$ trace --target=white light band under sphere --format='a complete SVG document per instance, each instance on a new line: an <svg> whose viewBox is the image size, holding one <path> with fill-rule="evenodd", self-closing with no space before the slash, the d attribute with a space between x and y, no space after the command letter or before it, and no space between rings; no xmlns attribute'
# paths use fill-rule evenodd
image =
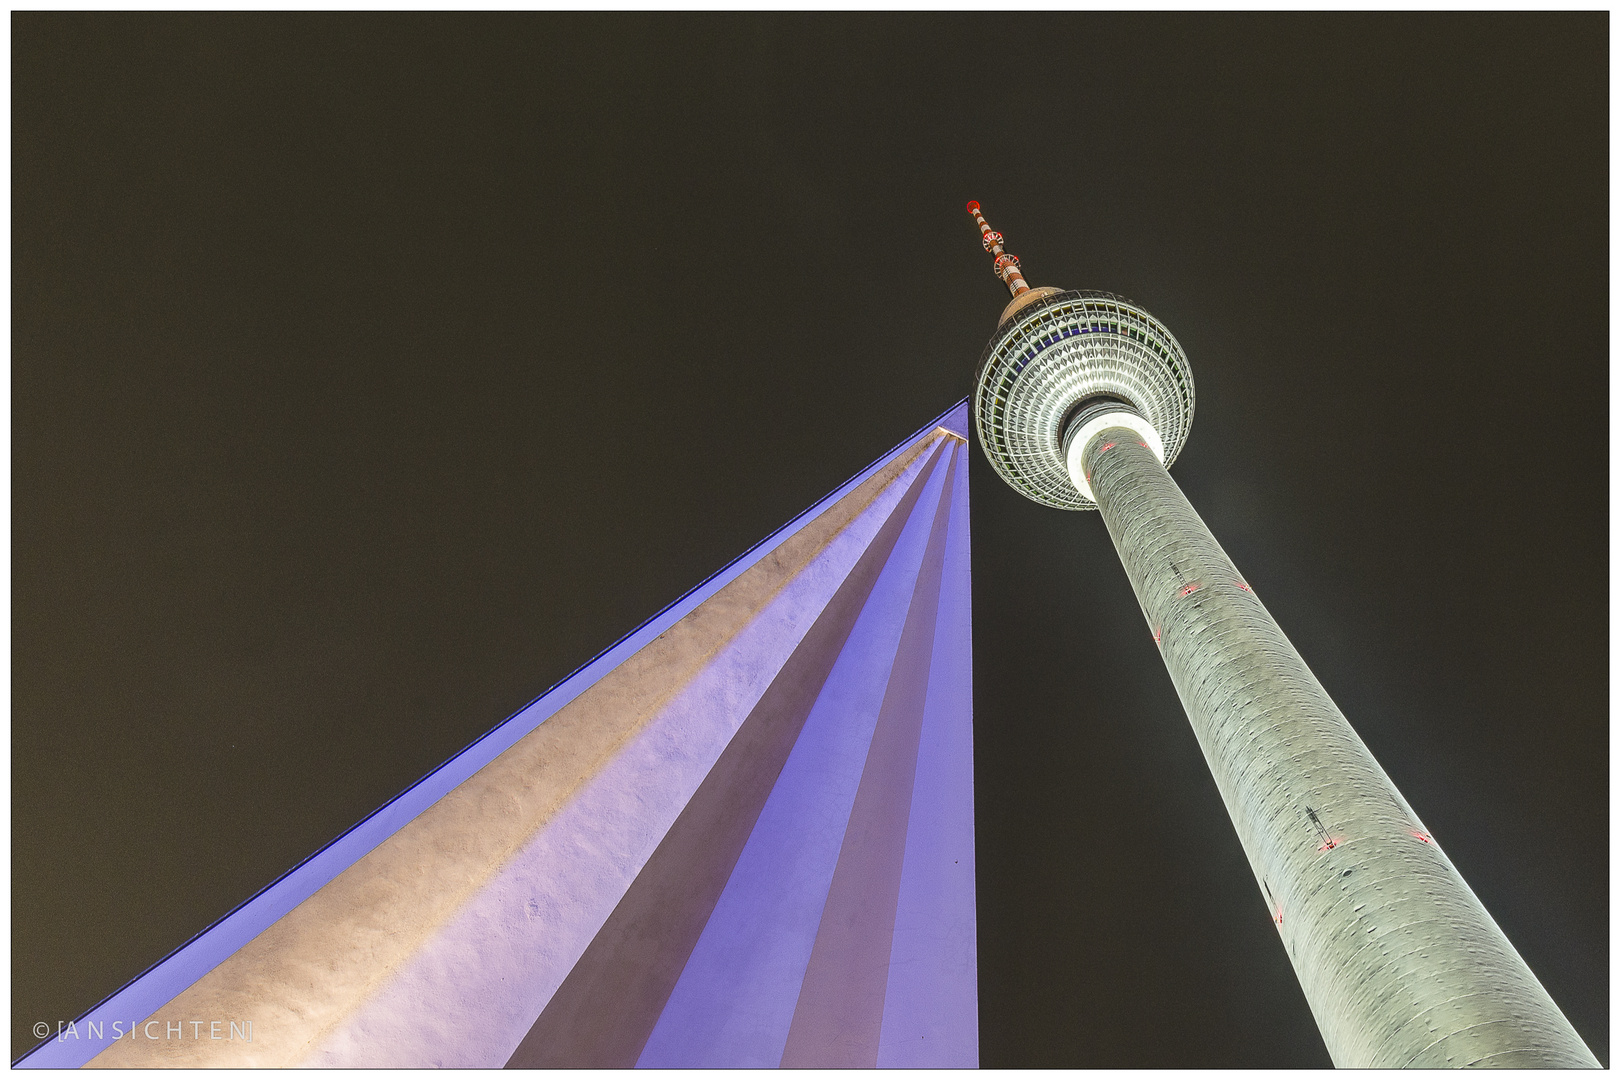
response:
<svg viewBox="0 0 1620 1080"><path fill-rule="evenodd" d="M1103 414L1086 422L1069 442L1066 462L1071 481L1085 498L1095 502L1094 494L1084 472L1082 459L1086 445L1101 432L1110 428L1125 428L1137 433L1162 463L1166 459L1162 438L1150 423L1135 413L1121 411Z"/></svg>

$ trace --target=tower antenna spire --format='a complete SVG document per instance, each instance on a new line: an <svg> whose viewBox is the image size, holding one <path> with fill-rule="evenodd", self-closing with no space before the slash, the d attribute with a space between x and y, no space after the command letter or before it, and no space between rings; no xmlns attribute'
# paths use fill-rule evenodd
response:
<svg viewBox="0 0 1620 1080"><path fill-rule="evenodd" d="M980 204L976 201L971 201L966 204L967 211L972 214L981 230L983 247L994 257L994 272L1005 284L1015 300L1030 290L1019 269L1020 264L1017 257L1006 252L1004 246L1004 236L992 229L980 212Z"/></svg>

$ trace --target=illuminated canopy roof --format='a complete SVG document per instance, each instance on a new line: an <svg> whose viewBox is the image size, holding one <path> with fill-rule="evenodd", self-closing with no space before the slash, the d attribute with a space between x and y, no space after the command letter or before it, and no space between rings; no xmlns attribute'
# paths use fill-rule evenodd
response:
<svg viewBox="0 0 1620 1080"><path fill-rule="evenodd" d="M593 661L18 1062L25 1067L113 1066L976 1067L978 1056L972 767L967 408L965 401Z"/></svg>

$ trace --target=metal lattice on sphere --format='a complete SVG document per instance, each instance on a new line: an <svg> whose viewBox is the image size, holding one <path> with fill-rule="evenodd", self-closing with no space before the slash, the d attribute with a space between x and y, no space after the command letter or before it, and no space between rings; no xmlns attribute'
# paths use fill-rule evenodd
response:
<svg viewBox="0 0 1620 1080"><path fill-rule="evenodd" d="M1077 404L1104 394L1123 399L1138 410L1163 439L1165 466L1173 462L1186 440L1194 413L1194 383L1186 356L1171 332L1143 308L1113 293L1073 289L1049 295L1016 309L1003 323L985 351L977 372L974 402L979 439L995 471L1016 490L1038 503L1062 509L1089 510L1097 506L1071 483L1062 443L1065 427Z"/></svg>

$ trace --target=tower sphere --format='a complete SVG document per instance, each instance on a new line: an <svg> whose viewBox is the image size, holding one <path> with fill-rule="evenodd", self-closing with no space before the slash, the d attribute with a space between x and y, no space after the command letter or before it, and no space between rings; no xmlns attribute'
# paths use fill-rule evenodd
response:
<svg viewBox="0 0 1620 1080"><path fill-rule="evenodd" d="M1080 428L1073 421L1113 398L1141 416L1158 436L1163 448L1153 447L1169 467L1185 443L1193 416L1195 395L1191 370L1182 348L1167 328L1144 309L1121 296L1101 291L1040 289L1015 297L983 355L975 377L974 409L980 442L995 471L1013 488L1036 502L1059 509L1092 510L1097 504L1071 480L1066 441Z"/></svg>

